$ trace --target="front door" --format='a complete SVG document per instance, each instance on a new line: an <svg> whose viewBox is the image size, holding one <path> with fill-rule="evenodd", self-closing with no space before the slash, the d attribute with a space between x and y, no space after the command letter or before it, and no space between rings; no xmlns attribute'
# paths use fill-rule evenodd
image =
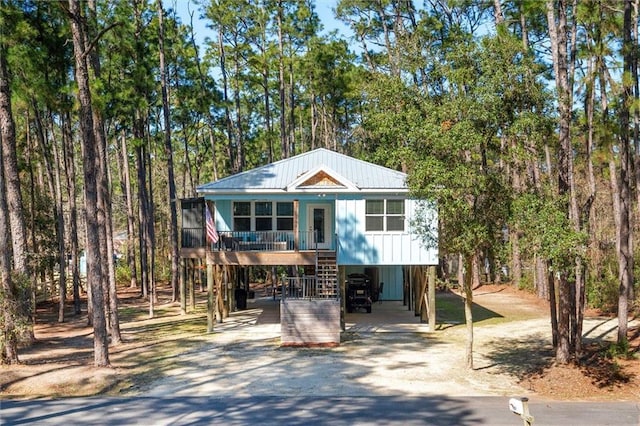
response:
<svg viewBox="0 0 640 426"><path fill-rule="evenodd" d="M330 249L332 241L331 232L331 210L330 205L324 204L309 204L307 213L308 223L308 231L312 234L310 239L313 243L308 249L312 249L316 248L316 242L318 249Z"/></svg>

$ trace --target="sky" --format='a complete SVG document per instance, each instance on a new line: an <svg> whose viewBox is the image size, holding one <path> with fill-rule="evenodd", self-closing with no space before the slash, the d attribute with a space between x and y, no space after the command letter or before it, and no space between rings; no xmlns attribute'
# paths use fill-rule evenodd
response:
<svg viewBox="0 0 640 426"><path fill-rule="evenodd" d="M193 0L165 0L164 7L175 9L183 24L190 24L190 12L193 12L193 24L196 41L199 45L203 44L206 38L213 38L211 31L207 26L206 19L200 19L199 5L194 4ZM322 32L326 34L335 29L338 30L339 34L346 37L349 32L347 27L341 22L335 19L332 9L336 6L337 0L315 0L315 10L319 17L325 30Z"/></svg>

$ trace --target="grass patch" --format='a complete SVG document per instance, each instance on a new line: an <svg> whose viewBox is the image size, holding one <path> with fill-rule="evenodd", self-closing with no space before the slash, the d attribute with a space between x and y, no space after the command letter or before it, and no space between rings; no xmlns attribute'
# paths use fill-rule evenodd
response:
<svg viewBox="0 0 640 426"><path fill-rule="evenodd" d="M436 302L437 322L451 324L465 324L464 299L460 296L451 292L440 292L436 298ZM473 302L472 309L473 323L483 322L483 325L494 324L504 322L505 318L499 314Z"/></svg>
<svg viewBox="0 0 640 426"><path fill-rule="evenodd" d="M184 316L177 315L172 309L162 310L166 316L160 316L160 311L155 312L158 316L153 319L128 323L122 328L127 342L120 353L115 353L112 357L112 361L115 367L124 373L119 378L117 383L113 384L106 393L110 395L116 395L124 393L137 393L146 389L155 381L164 377L167 371L174 367L176 360L180 355L197 350L208 344L214 335L206 332L206 318L200 314Z"/></svg>

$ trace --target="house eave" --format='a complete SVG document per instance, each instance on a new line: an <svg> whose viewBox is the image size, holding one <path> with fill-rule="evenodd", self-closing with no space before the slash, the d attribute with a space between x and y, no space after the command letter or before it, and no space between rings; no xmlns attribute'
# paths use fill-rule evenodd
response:
<svg viewBox="0 0 640 426"><path fill-rule="evenodd" d="M275 196L301 194L351 194L355 195L372 194L386 194L405 195L409 193L409 190L405 188L361 188L358 192L344 188L326 187L319 188L315 187L313 188L299 188L288 191L284 189L241 189L218 191L220 190L206 191L198 191L198 195L206 197L227 197L250 195L254 195L258 194L262 196L266 196L270 195Z"/></svg>

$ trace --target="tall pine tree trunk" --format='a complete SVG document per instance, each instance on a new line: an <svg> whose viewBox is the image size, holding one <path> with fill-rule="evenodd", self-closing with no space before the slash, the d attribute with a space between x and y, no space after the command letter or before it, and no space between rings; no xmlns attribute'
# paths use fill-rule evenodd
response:
<svg viewBox="0 0 640 426"><path fill-rule="evenodd" d="M289 156L295 156L296 154L295 120L295 94L294 77L293 62L291 59L289 62L289 137L288 141L289 147Z"/></svg>
<svg viewBox="0 0 640 426"><path fill-rule="evenodd" d="M465 256L465 265L466 273L464 274L463 287L464 308L467 337L466 335L465 355L466 365L468 369L473 369L473 344L474 338L472 306L473 308L473 271L478 269L478 257L476 253Z"/></svg>
<svg viewBox="0 0 640 426"><path fill-rule="evenodd" d="M234 59L234 78L235 84L233 85L235 113L235 125L236 147L236 167L239 172L243 171L245 167L244 138L244 131L242 123L242 119L244 115L241 106L241 98L242 94L241 87L243 83L241 79L241 57L236 50L233 57Z"/></svg>
<svg viewBox="0 0 640 426"><path fill-rule="evenodd" d="M559 331L558 322L558 306L556 294L555 276L555 272L550 268L549 268L547 277L548 281L549 297L550 315L552 334L552 343L555 350L558 345L558 329ZM551 263L548 264L551 266Z"/></svg>
<svg viewBox="0 0 640 426"><path fill-rule="evenodd" d="M126 135L123 130L120 139L120 155L117 156L120 160L121 186L122 193L124 194L127 214L127 262L130 272L130 288L137 288L138 284L138 278L135 254L135 218L131 184L129 158Z"/></svg>
<svg viewBox="0 0 640 426"><path fill-rule="evenodd" d="M509 240L511 245L512 259L512 283L516 288L520 288L522 277L522 260L520 250L520 242L521 230L515 225L510 228ZM512 188L515 194L520 194L522 187L519 166L520 162L516 155L516 145L515 141L510 141L511 151L512 166L510 171Z"/></svg>
<svg viewBox="0 0 640 426"><path fill-rule="evenodd" d="M209 141L212 151L212 156L213 180L218 180L217 157L217 149L214 136L214 129L217 127L211 113L207 112L205 115L208 123L208 129ZM193 17L191 14L190 36L190 40L195 52L194 59L198 73L200 86L203 93L206 91L205 77L200 62L198 46L195 39L193 28ZM186 157L188 163L188 153L184 152ZM270 157L270 162L272 162L272 157ZM266 114L269 114L268 109ZM186 135L185 137L185 144L186 142ZM188 173L191 173L190 169ZM192 190L194 187L192 184Z"/></svg>
<svg viewBox="0 0 640 426"><path fill-rule="evenodd" d="M122 341L119 323L117 290L115 276L115 270L113 238L113 229L110 186L108 169L107 146L103 115L99 108L92 108L94 130L97 146L96 168L97 172L99 237L104 269L103 276L103 286L106 297L105 310L108 320L108 325L111 337L111 343L118 346ZM97 79L101 76L101 67L97 43L95 44L88 56L90 66ZM86 33L94 36L97 25L96 8L95 0L89 0L89 21L91 25ZM86 40L86 45L89 46L89 40Z"/></svg>
<svg viewBox="0 0 640 426"><path fill-rule="evenodd" d="M164 21L163 16L164 12L161 0L157 0L157 4L159 19L159 45L160 73L162 93L163 115L165 124L164 141L165 154L167 163L167 173L170 213L170 234L171 256L171 276L172 302L177 301L178 294L179 266L179 258L177 212L177 199L175 181L173 158L173 152L171 138L171 129L169 103L164 48Z"/></svg>
<svg viewBox="0 0 640 426"><path fill-rule="evenodd" d="M137 181L138 197L138 235L141 278L141 289L143 297L147 298L149 293L149 268L147 238L148 199L147 190L146 175L145 146L141 144L135 148L136 158Z"/></svg>
<svg viewBox="0 0 640 426"><path fill-rule="evenodd" d="M226 67L226 54L223 41L224 37L223 28L220 26L218 36L218 43L219 51L220 69L223 85L223 98L225 121L227 137L227 155L230 161L231 175L239 172L236 159L236 154L233 148L233 125L229 108L228 79Z"/></svg>
<svg viewBox="0 0 640 426"><path fill-rule="evenodd" d="M574 224L577 219L574 213L575 197L573 190L573 152L571 143L572 97L570 64L567 46L571 30L568 26L567 14L572 8L567 4L567 0L561 0L557 2L557 18L555 1L547 0L546 7L553 62L558 103L559 120L558 177L558 195L564 200L564 208L570 223ZM558 344L556 350L556 360L562 364L569 362L572 354L571 349L576 346L571 342L572 330L572 307L575 307L575 300L571 296L576 294L572 290L568 271L560 271L558 290ZM575 285L581 285L580 281Z"/></svg>
<svg viewBox="0 0 640 426"><path fill-rule="evenodd" d="M2 338L0 338L0 364L15 364L19 363L17 333L15 321L18 316L18 302L12 277L11 254L12 249L11 244L8 207L6 200L6 190L4 176L4 171L0 167L0 232L4 235L9 236L9 238L0 238L0 285L3 295L1 308L3 319ZM3 148L0 143L0 155L2 154Z"/></svg>
<svg viewBox="0 0 640 426"><path fill-rule="evenodd" d="M8 265L13 274L5 284L13 290L8 296L8 301L11 302L14 286L31 279L31 300L15 300L15 303L8 312L16 318L29 318L30 327L25 331L30 341L35 340L33 325L35 321L35 310L31 313L23 307L30 306L35 307L34 289L35 278L30 273L30 269L27 259L27 230L24 217L22 195L17 157L15 122L12 111L10 77L6 58L7 48L3 39L5 28L0 28L0 143L3 147L0 151L4 184L0 189L4 191L4 201L6 208L5 224L10 229L10 233L3 233L4 236L10 235L11 251L7 252L11 254L12 265ZM17 362L17 353L14 361L11 351L13 342L10 342L10 351L5 353L9 358L9 362ZM25 299L29 298L28 293L22 292Z"/></svg>
<svg viewBox="0 0 640 426"><path fill-rule="evenodd" d="M55 137L56 132L50 131L52 140L48 147L49 154L43 156L49 178L50 193L55 194L55 212L54 217L56 221L56 234L58 246L58 264L59 269L58 284L59 295L58 312L58 322L64 322L65 318L65 310L67 286L67 275L66 265L67 261L65 237L65 220L64 215L61 176L61 172L60 168L62 164L59 145ZM34 108L38 131L38 137L42 151L47 151L43 128L43 124L40 118L40 114L34 101ZM52 156L53 161L50 160Z"/></svg>
<svg viewBox="0 0 640 426"><path fill-rule="evenodd" d="M0 233L8 238L0 238L0 286L3 296L0 300L2 303L1 309L3 317L2 321L3 327L1 331L3 336L0 339L0 364L15 364L19 363L17 333L15 321L19 316L18 301L12 277L11 252L12 253L8 206L6 200L6 189L4 177L4 170L0 167ZM7 117L4 116L5 110L0 108L0 123L4 124ZM5 73L0 70L0 92L4 90L2 79ZM3 52L0 51L0 68L3 67ZM0 93L0 105L4 100L5 93ZM0 157L2 159L3 147L0 143Z"/></svg>
<svg viewBox="0 0 640 426"><path fill-rule="evenodd" d="M27 231L24 218L22 197L17 156L15 125L12 111L10 79L7 66L6 53L6 47L0 38L0 141L2 145L1 160L4 176L5 199L8 212L7 223L10 229L13 270L17 275L13 278L20 280L29 278L29 266L27 260Z"/></svg>
<svg viewBox="0 0 640 426"><path fill-rule="evenodd" d="M52 144L54 157L55 199L56 197L56 216L58 240L58 252L59 274L58 280L59 284L59 304L58 321L63 323L65 316L65 310L67 287L67 253L65 238L66 234L65 227L65 220L63 208L62 183L62 177L60 168L62 164L59 145L55 140Z"/></svg>
<svg viewBox="0 0 640 426"><path fill-rule="evenodd" d="M633 102L637 105L640 100L640 82L638 68L638 62L640 58L639 50L640 46L639 31L640 0L634 0L632 8L632 28L631 67L633 87ZM633 138L632 142L635 152L640 152L640 108L633 108ZM640 155L633 163L638 165L634 169L636 179L636 184L635 188L638 207L637 207L639 218L640 216L640 189L640 169ZM635 277L633 282L628 289L628 299L632 302L635 298ZM630 252L634 252L633 246ZM630 238L631 242L633 242L633 238ZM631 216L633 219L633 212Z"/></svg>
<svg viewBox="0 0 640 426"><path fill-rule="evenodd" d="M73 287L74 313L77 315L81 313L80 286L79 252L78 235L78 211L77 207L76 168L74 147L69 115L66 112L61 118L64 167L66 180L67 191L67 195L69 206L69 228L68 232L69 236L70 265Z"/></svg>
<svg viewBox="0 0 640 426"><path fill-rule="evenodd" d="M629 289L633 284L633 262L631 216L631 189L630 185L631 165L631 151L629 133L630 116L629 109L629 103L631 99L631 86L629 82L632 73L633 49L631 41L631 0L624 0L623 41L622 47L624 72L623 79L621 104L619 113L620 133L620 219L619 237L620 244L619 251L619 284L618 307L618 328L617 341L620 345L627 343L628 319L628 303Z"/></svg>
<svg viewBox="0 0 640 426"><path fill-rule="evenodd" d="M278 29L278 42L279 64L279 72L278 76L279 92L280 118L280 130L281 152L281 159L289 158L289 152L288 135L286 125L286 104L285 81L284 71L285 69L284 58L283 35L283 4L281 0L278 3L277 23Z"/></svg>
<svg viewBox="0 0 640 426"><path fill-rule="evenodd" d="M93 308L94 352L94 363L97 367L109 365L107 327L104 306L104 296L102 283L104 279L100 249L98 211L98 193L97 180L99 171L97 160L98 154L96 150L97 142L95 138L91 97L89 82L89 72L86 60L85 39L82 26L83 20L79 0L69 0L69 9L74 48L76 81L78 88L78 99L80 106L80 124L83 153L84 185L87 238L87 279L91 287Z"/></svg>

